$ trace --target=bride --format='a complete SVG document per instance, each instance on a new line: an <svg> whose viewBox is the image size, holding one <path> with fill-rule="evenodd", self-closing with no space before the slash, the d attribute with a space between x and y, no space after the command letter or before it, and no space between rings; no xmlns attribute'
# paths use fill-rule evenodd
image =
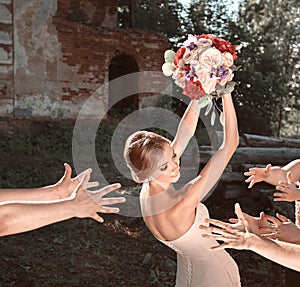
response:
<svg viewBox="0 0 300 287"><path fill-rule="evenodd" d="M140 200L143 218L148 228L157 239L177 252L177 264L176 287L184 286L233 287L240 286L240 279L237 265L224 249L216 252L210 252L210 248L218 243L213 239L204 239L201 235L202 231L198 228L199 224L208 225L203 221L208 215L208 209L200 202L209 192L217 182L238 145L239 139L237 121L234 107L230 93L222 95L225 118L223 143L196 178L186 184L183 188L176 190L173 185L180 178L180 158L188 143L195 131L199 117L200 107L198 101L192 99L179 125L176 136L172 142L156 133L141 131L136 132L127 139L124 151L124 156L133 178L137 183L143 183L140 195Z"/></svg>

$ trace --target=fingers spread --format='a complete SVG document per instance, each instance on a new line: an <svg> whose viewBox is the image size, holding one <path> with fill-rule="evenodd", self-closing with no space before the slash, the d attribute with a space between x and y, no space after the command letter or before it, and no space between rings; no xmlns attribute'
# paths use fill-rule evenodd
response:
<svg viewBox="0 0 300 287"><path fill-rule="evenodd" d="M231 224L225 223L224 222L214 219L210 219L206 218L204 221L206 222L222 228L227 229L232 229L230 225Z"/></svg>
<svg viewBox="0 0 300 287"><path fill-rule="evenodd" d="M246 183L247 181L247 183L253 180L254 176L255 175L251 175L250 177L245 180Z"/></svg>
<svg viewBox="0 0 300 287"><path fill-rule="evenodd" d="M285 188L289 187L289 184L287 182L283 181L279 181L277 186L276 187L277 190L282 190L279 188Z"/></svg>
<svg viewBox="0 0 300 287"><path fill-rule="evenodd" d="M119 208L113 207L108 207L104 206L102 207L100 212L103 213L119 213Z"/></svg>
<svg viewBox="0 0 300 287"><path fill-rule="evenodd" d="M104 219L100 216L97 214L96 214L93 216L90 217L92 218L98 222L101 223L105 222L104 221Z"/></svg>
<svg viewBox="0 0 300 287"><path fill-rule="evenodd" d="M252 180L249 185L248 187L249 189L253 187L256 182L254 181L256 180Z"/></svg>
<svg viewBox="0 0 300 287"><path fill-rule="evenodd" d="M102 195L100 196L104 196L109 193L113 191L114 190L118 189L122 186L118 183L114 183L116 184L109 185L100 189L101 190L95 191L94 192L94 193L98 193Z"/></svg>
<svg viewBox="0 0 300 287"><path fill-rule="evenodd" d="M237 223L240 221L238 219L234 218L230 218L229 221L231 223Z"/></svg>
<svg viewBox="0 0 300 287"><path fill-rule="evenodd" d="M91 188L98 187L99 186L99 182L95 181L96 182L88 182L85 187L87 188Z"/></svg>
<svg viewBox="0 0 300 287"><path fill-rule="evenodd" d="M67 178L71 178L72 171L71 167L68 163L64 163L65 171L64 176L63 174L63 179Z"/></svg>
<svg viewBox="0 0 300 287"><path fill-rule="evenodd" d="M76 179L80 181L81 180L83 176L88 176L88 181L90 178L90 176L92 172L92 170L93 169L89 168L85 170L75 177L74 179Z"/></svg>
<svg viewBox="0 0 300 287"><path fill-rule="evenodd" d="M253 175L253 172L251 172L247 171L249 172L244 172L245 177L246 176L250 176Z"/></svg>
<svg viewBox="0 0 300 287"><path fill-rule="evenodd" d="M123 197L113 197L111 198L102 198L101 203L101 205L111 205L121 203L123 203L127 200Z"/></svg>
<svg viewBox="0 0 300 287"><path fill-rule="evenodd" d="M292 220L290 220L286 217L278 213L276 213L277 218L280 220L282 221L280 222L289 222Z"/></svg>
<svg viewBox="0 0 300 287"><path fill-rule="evenodd" d="M260 227L259 229L262 235L263 234L275 234L277 232L278 228L279 227L274 226L271 226L267 227Z"/></svg>
<svg viewBox="0 0 300 287"><path fill-rule="evenodd" d="M273 195L277 197L274 197L273 201L275 202L286 201L286 198L283 196L275 195L275 194Z"/></svg>
<svg viewBox="0 0 300 287"><path fill-rule="evenodd" d="M266 167L266 171L265 169L267 175L269 175L269 174L271 170L272 165L270 164L269 163Z"/></svg>
<svg viewBox="0 0 300 287"><path fill-rule="evenodd" d="M291 172L290 170L287 174L287 180L289 184L292 183L292 177Z"/></svg>
<svg viewBox="0 0 300 287"><path fill-rule="evenodd" d="M235 207L235 214L237 215L238 219L242 221L244 224L245 219L241 208L238 202L237 204L236 202Z"/></svg>
<svg viewBox="0 0 300 287"><path fill-rule="evenodd" d="M276 218L272 216L268 215L265 216L267 220L272 222L276 227L277 225L277 227L281 225L282 222Z"/></svg>

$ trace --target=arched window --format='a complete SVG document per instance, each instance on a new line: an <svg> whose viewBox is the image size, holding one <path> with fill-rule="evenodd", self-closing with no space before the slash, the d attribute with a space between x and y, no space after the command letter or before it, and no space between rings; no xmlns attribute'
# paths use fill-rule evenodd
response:
<svg viewBox="0 0 300 287"><path fill-rule="evenodd" d="M117 88L111 85L109 87L109 108L110 106L109 114L117 114L124 115L131 111L138 109L138 94L132 95L127 97L123 99L122 91L126 91L126 82L124 82L124 88L118 86ZM126 54L122 54L117 56L113 58L109 66L109 82L119 77L132 73L139 71L137 62L134 58Z"/></svg>

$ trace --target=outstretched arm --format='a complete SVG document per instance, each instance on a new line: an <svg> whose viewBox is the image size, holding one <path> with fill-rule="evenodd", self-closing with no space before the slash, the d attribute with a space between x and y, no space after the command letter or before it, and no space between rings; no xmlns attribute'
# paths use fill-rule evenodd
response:
<svg viewBox="0 0 300 287"><path fill-rule="evenodd" d="M49 186L39 188L25 189L0 189L0 202L11 201L50 201L63 199L69 197L75 189L80 182L84 176L88 176L88 180L92 171L90 168L86 170L74 178L71 178L72 172L71 166L65 163L65 172L63 176L56 184ZM85 188L91 188L100 185L96 182L87 182Z"/></svg>
<svg viewBox="0 0 300 287"><path fill-rule="evenodd" d="M263 181L270 184L275 186L277 185L279 181L286 181L287 176L288 172L291 172L291 180L295 182L300 181L300 159L297 159L282 167L276 166L272 167L270 163L264 168L257 168L259 167L250 168L249 171L244 173L245 176L249 176L249 178L245 180L249 184L248 188L252 188L254 184Z"/></svg>
<svg viewBox="0 0 300 287"><path fill-rule="evenodd" d="M200 229L210 232L214 232L214 234L210 233L201 234L203 237L216 239L225 242L221 244L212 248L212 249L216 250L228 248L241 249L246 249L251 250L275 262L292 269L300 271L300 245L293 244L279 241L274 241L270 239L261 237L256 235L249 230L247 220L242 216L242 212L240 211L239 219L244 223L244 230L239 230L224 222L212 219L206 219L205 221L213 225L209 227L201 225Z"/></svg>
<svg viewBox="0 0 300 287"><path fill-rule="evenodd" d="M173 141L171 146L175 149L177 155L180 157L184 151L190 140L193 136L195 132L197 125L199 117L200 109L199 101L195 100L192 100L188 106L179 124L176 135Z"/></svg>
<svg viewBox="0 0 300 287"><path fill-rule="evenodd" d="M210 190L217 182L221 176L224 170L235 151L239 143L239 138L237 120L235 110L230 93L222 96L224 112L225 116L224 137L222 145L219 149L212 157L202 170L200 174L194 181L192 185L184 196L182 201L184 206L191 207L195 207L199 202Z"/></svg>
<svg viewBox="0 0 300 287"><path fill-rule="evenodd" d="M72 199L53 202L18 202L11 203L7 202L0 205L0 236L15 234L35 229L57 222L69 219L73 217L83 218L88 217L92 218L99 222L103 222L103 219L96 212L107 213L117 213L119 208L111 208L104 206L124 202L125 198L121 197L117 198L101 198L106 194L120 187L119 184L110 185L92 193L90 193L82 187L86 184L86 181L80 184L75 191L77 195Z"/></svg>

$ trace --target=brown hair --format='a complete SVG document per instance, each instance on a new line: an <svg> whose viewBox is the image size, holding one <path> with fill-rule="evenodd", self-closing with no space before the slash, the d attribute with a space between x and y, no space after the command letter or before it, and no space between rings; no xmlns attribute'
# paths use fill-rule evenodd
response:
<svg viewBox="0 0 300 287"><path fill-rule="evenodd" d="M157 149L161 151L166 143L170 144L170 141L162 136L152 132L142 131L137 131L128 138L125 145L124 152L124 157L129 168L130 169L133 180L139 183L143 182L148 179L151 172L151 169L153 166L150 156L153 151Z"/></svg>

